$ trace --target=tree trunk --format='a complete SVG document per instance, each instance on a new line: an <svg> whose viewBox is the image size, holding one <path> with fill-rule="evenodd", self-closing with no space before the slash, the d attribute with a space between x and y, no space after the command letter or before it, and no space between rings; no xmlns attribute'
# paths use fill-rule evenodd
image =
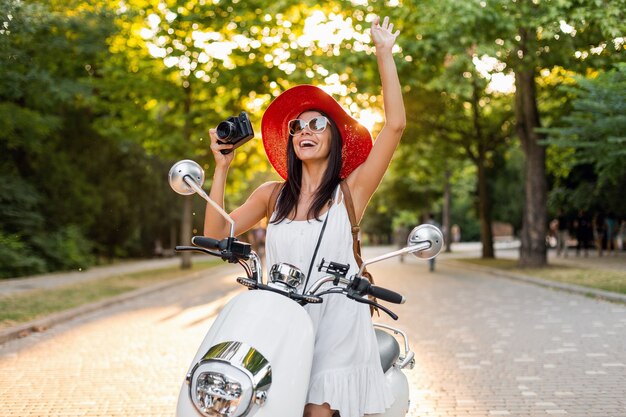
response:
<svg viewBox="0 0 626 417"><path fill-rule="evenodd" d="M486 155L485 140L480 120L480 107L479 102L480 98L479 93L480 90L474 78L471 86L473 86L472 100L473 118L474 131L476 139L479 145L474 158L478 171L478 190L479 204L478 211L480 223L482 250L482 258L494 258L493 238L491 212L491 206L486 174Z"/></svg>
<svg viewBox="0 0 626 417"><path fill-rule="evenodd" d="M516 129L517 134L520 139L525 156L525 196L521 236L521 243L519 265L523 267L541 267L547 264L545 237L546 237L547 197L546 168L546 158L544 146L537 144L541 137L536 131L540 124L536 95L535 69L520 69L515 71L516 83L515 101Z"/></svg>
<svg viewBox="0 0 626 417"><path fill-rule="evenodd" d="M451 202L450 169L446 168L445 174L444 195L443 211L442 220L444 237L445 247L445 252L449 253L451 250L452 237L451 228L451 220L450 216Z"/></svg>
<svg viewBox="0 0 626 417"><path fill-rule="evenodd" d="M477 161L478 177L479 217L480 223L482 250L482 259L494 258L493 235L492 228L491 205L486 175L485 159L485 155L481 153Z"/></svg>
<svg viewBox="0 0 626 417"><path fill-rule="evenodd" d="M192 237L192 212L193 206L192 201L193 195L184 198L183 211L181 226L181 239L183 245L189 245ZM192 95L191 86L188 80L183 80L183 87L185 95L184 108L184 112L185 122L183 128L183 138L185 142L189 142L191 137L191 113ZM181 259L181 269L187 269L191 268L192 264L191 252L187 251L183 251Z"/></svg>

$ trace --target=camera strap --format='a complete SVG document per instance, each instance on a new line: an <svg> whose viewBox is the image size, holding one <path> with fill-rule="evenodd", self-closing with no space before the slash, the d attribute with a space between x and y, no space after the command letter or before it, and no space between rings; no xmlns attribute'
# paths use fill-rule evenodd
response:
<svg viewBox="0 0 626 417"><path fill-rule="evenodd" d="M315 260L321 243L322 239L330 213L330 204L321 230L318 239L309 268L306 278L306 280L303 288L303 292L306 292L306 290ZM331 202L332 204L332 199Z"/></svg>

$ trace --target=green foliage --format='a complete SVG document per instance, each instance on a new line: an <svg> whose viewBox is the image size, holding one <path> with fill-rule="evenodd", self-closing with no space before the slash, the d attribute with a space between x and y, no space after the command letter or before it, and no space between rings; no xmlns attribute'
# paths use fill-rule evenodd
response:
<svg viewBox="0 0 626 417"><path fill-rule="evenodd" d="M451 224L457 224L460 228L462 241L476 241L480 240L480 225L477 214L476 177L476 167L468 163L464 163L455 178L452 179L454 185L452 195Z"/></svg>
<svg viewBox="0 0 626 417"><path fill-rule="evenodd" d="M522 201L520 197L524 195L523 161L523 155L518 146L513 146L505 153L498 153L495 159L494 167L489 173L489 183L495 203L493 206L493 220L512 224L516 233L522 228L522 212L523 208Z"/></svg>
<svg viewBox="0 0 626 417"><path fill-rule="evenodd" d="M38 254L34 254L28 245L21 239L19 235L8 235L0 230L0 259L2 259L2 268L0 268L0 278L9 278L18 276L45 272L47 270L45 262Z"/></svg>
<svg viewBox="0 0 626 417"><path fill-rule="evenodd" d="M33 244L37 251L36 253L43 257L49 270L85 269L92 264L94 260L91 254L91 243L83 235L77 226L71 225L51 233L41 234L34 235Z"/></svg>
<svg viewBox="0 0 626 417"><path fill-rule="evenodd" d="M575 151L573 155L573 165L589 164L593 165L599 186L608 185L616 185L622 178L626 177L626 137L626 109L626 64L619 64L614 70L600 74L597 78L590 79L579 77L577 86L567 88L575 97L572 103L573 112L562 118L557 126L545 130L549 136L547 143L559 148L571 149Z"/></svg>
<svg viewBox="0 0 626 417"><path fill-rule="evenodd" d="M556 91L566 69L583 72L588 68L606 68L617 59L622 47L610 40L622 35L624 2L520 1L499 0L492 3L428 0L418 3L405 1L400 8L378 1L363 5L347 1L249 1L141 0L88 2L83 0L0 0L0 275L5 277L68 268L79 268L108 257L150 255L157 239L167 248L181 216L182 200L168 189L166 175L173 161L184 158L195 159L206 169L209 188L212 169L207 130L229 116L248 111L257 137L237 151L227 186L226 208L235 208L262 182L277 178L265 158L259 133L263 110L277 94L298 83L330 85L334 96L358 118L360 110L380 110L383 103L377 66L367 29L374 14L389 15L401 32L395 57L404 91L408 125L389 172L372 201L363 224L366 233L390 236L394 225L431 212L440 213L446 174L450 172L453 197L452 222L461 225L464 240L477 237L475 169L468 168L468 161L486 166L490 173L495 219L515 222L521 202L519 186L521 159L513 144L513 94L494 91L488 85L493 78L527 66L538 69L542 117L547 125L556 126L570 109L569 103L588 87ZM592 159L587 149L549 156L556 187L571 190L600 176L607 184L621 172L616 161ZM590 104L611 90L596 86L585 107L576 110L572 117L587 121L581 110L607 115ZM488 74L476 70L476 59L488 56L500 61ZM304 36L312 23L320 24L316 30L333 36L318 42ZM200 230L204 210L202 200L195 199L193 228ZM619 118L592 126L602 132L624 128ZM581 174L583 164L596 162L593 178ZM601 146L623 145L614 133ZM521 33L528 41L522 60L519 53ZM607 187L605 195L620 201ZM623 79L614 87L623 90Z"/></svg>

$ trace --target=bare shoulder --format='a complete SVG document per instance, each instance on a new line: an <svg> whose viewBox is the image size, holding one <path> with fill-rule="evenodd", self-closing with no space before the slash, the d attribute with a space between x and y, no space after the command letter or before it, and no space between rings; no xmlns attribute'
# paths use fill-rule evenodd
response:
<svg viewBox="0 0 626 417"><path fill-rule="evenodd" d="M250 197L250 199L254 199L259 201L263 201L266 206L272 194L277 188L279 186L283 184L281 181L269 181L261 185L254 191Z"/></svg>
<svg viewBox="0 0 626 417"><path fill-rule="evenodd" d="M255 194L257 193L261 196L267 197L269 199L270 195L273 193L276 188L277 187L283 184L283 182L279 181L270 181L264 183L257 188L254 192Z"/></svg>

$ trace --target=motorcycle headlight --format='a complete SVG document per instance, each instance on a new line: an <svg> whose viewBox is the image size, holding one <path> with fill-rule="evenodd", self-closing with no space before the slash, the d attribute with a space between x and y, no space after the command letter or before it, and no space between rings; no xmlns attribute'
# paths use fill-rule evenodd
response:
<svg viewBox="0 0 626 417"><path fill-rule="evenodd" d="M203 416L210 417L235 417L246 416L256 407L264 404L271 381L271 367L268 361L258 351L240 342L224 342L212 347L194 367L187 377L190 397L194 405Z"/></svg>

